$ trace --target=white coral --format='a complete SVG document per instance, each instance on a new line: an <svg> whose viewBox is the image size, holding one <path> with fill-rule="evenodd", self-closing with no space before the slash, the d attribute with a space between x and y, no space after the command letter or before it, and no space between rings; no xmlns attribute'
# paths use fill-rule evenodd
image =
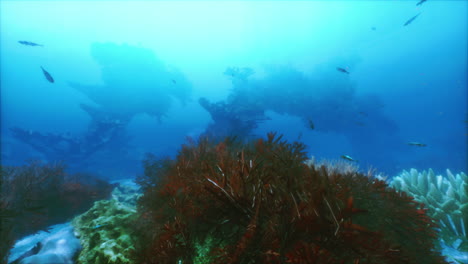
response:
<svg viewBox="0 0 468 264"><path fill-rule="evenodd" d="M404 171L399 175L394 177L389 185L400 191L403 191L414 197L415 200L424 204L429 210L429 214L436 220L440 221L441 225L441 233L443 233L444 238L448 244L461 237L466 240L467 236L466 232L468 228L468 176L462 172L456 175L452 174L450 170L446 170L447 178L440 175L436 175L432 169L420 173L415 169L410 169L410 171Z"/></svg>

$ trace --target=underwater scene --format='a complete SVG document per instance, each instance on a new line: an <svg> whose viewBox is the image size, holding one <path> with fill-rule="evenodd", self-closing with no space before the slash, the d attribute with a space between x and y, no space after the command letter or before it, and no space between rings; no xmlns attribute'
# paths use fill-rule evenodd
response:
<svg viewBox="0 0 468 264"><path fill-rule="evenodd" d="M0 0L0 149L0 264L183 264L226 263L395 264L468 263L468 1L412 0L382 1L28 1Z"/></svg>

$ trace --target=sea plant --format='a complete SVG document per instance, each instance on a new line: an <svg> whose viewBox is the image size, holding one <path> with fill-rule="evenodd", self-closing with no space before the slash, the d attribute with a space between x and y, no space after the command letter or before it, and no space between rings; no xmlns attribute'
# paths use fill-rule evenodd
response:
<svg viewBox="0 0 468 264"><path fill-rule="evenodd" d="M175 160L160 159L150 156L145 160L145 174L137 179L144 193L138 203L139 218L136 222L136 234L139 238L135 257L138 263L192 263L201 256L210 263L444 263L442 258L433 249L436 232L436 226L412 197L389 188L385 182L353 171L345 173L305 164L307 157L304 151L305 145L299 142L288 143L272 132L265 138L244 145L230 138L216 144L205 138L183 145Z"/></svg>

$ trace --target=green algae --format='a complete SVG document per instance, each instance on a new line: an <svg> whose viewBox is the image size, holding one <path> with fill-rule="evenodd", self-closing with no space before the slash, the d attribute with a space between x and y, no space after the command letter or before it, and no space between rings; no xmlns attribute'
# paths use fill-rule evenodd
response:
<svg viewBox="0 0 468 264"><path fill-rule="evenodd" d="M85 213L77 217L72 221L75 231L81 242L83 249L80 253L77 259L77 263L82 264L129 264L134 263L130 257L134 249L134 242L131 235L132 231L132 224L136 216L134 208L125 205L113 199L109 200L104 200L96 202L92 208Z"/></svg>

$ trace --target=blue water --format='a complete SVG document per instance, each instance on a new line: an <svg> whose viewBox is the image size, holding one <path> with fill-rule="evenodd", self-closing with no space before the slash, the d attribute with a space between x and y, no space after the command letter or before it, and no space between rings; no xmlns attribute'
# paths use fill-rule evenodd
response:
<svg viewBox="0 0 468 264"><path fill-rule="evenodd" d="M309 155L321 159L337 159L346 154L357 160L361 169L374 168L390 177L405 169L415 168L419 170L431 168L442 175L447 168L454 172L467 171L467 1L430 1L419 6L414 5L418 1L305 1L295 2L265 1L175 2L85 1L0 1L1 125L1 164L19 165L30 159L39 159L52 162L62 158L71 170L92 172L110 178L131 177L142 172L141 161L147 152L160 156L174 156L187 137L196 138L207 131L213 121L209 112L199 104L199 98L206 98L210 103L225 102L233 112L255 108L264 120L241 138L264 137L268 131L276 131L289 140L300 140L306 144ZM62 142L46 143L44 138L32 137L35 133L80 141L79 151ZM245 77L241 74L229 75L227 68L250 68L252 74ZM16 136L11 128L19 128L31 137L29 144ZM100 128L93 127L93 119L114 127L99 134ZM215 130L215 136L238 133L227 125L225 130ZM49 145L64 152L38 150L35 144ZM55 79L54 83L48 82L41 69L41 65ZM45 46L27 46L17 42L24 40L34 42ZM82 104L97 110L94 114L84 111ZM408 25L403 24L416 14L421 14ZM410 146L408 142L418 142L427 146ZM246 121L250 116L244 112L241 120ZM337 67L346 69L350 74L338 71Z"/></svg>

